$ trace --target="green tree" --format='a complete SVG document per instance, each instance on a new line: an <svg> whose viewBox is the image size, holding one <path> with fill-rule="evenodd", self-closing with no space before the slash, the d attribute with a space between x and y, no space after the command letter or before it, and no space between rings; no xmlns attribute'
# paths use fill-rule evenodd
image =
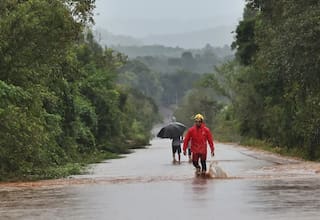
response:
<svg viewBox="0 0 320 220"><path fill-rule="evenodd" d="M142 95L131 95L129 91L123 89L116 84L118 68L126 62L126 56L116 52L109 48L102 48L94 39L90 29L85 26L92 20L92 11L95 2L90 0L82 1L61 0L45 1L39 0L13 1L5 0L0 2L0 121L2 126L0 130L0 179L49 178L66 175L79 171L78 163L94 161L110 155L109 152L127 152L129 147L147 143L150 137L150 128L157 119L157 110L152 100ZM133 139L134 144L128 143L126 133L132 128L129 138ZM139 107L133 103L137 100L144 107L144 111L139 111ZM127 119L132 119L130 123L126 123Z"/></svg>
<svg viewBox="0 0 320 220"><path fill-rule="evenodd" d="M242 115L248 113L248 117L240 116L240 120L246 134L269 141L275 145L284 146L288 149L297 148L301 149L312 159L319 158L320 154L319 141L319 120L319 107L318 102L320 95L318 86L319 78L319 70L318 66L319 58L319 44L318 40L319 32L319 20L320 6L318 1L260 1L248 1L247 8L256 11L255 21L253 27L253 41L258 49L253 53L240 50L246 47L246 42L237 40L245 37L252 32L248 30L238 33L236 42L240 61L246 60L246 56L250 58L250 62L241 62L250 66L240 79L241 84L246 85L245 93L238 93L240 102L238 108L242 110L246 109ZM241 22L238 27L240 30Z"/></svg>

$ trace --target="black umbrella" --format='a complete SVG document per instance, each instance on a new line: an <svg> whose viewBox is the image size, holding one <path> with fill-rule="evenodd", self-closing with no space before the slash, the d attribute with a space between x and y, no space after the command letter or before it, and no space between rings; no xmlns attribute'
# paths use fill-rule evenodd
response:
<svg viewBox="0 0 320 220"><path fill-rule="evenodd" d="M182 136L183 132L186 130L186 126L184 124L177 122L173 122L169 124L162 128L161 129L157 135L157 137L164 138L172 138Z"/></svg>

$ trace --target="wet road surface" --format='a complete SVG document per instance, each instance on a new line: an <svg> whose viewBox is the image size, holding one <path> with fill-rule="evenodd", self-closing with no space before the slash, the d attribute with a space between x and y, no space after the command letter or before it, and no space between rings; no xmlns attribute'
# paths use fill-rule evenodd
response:
<svg viewBox="0 0 320 220"><path fill-rule="evenodd" d="M171 156L170 141L166 139L154 139L148 148L139 150L120 159L112 160L91 166L87 175L73 176L67 179L52 181L41 181L33 183L5 184L0 184L0 219L33 219L99 219L122 220L140 219L144 220L199 219L207 220L224 219L235 219L239 220L256 219L271 219L284 220L291 219L316 220L320 219L320 185L319 164L284 158L270 154L251 150L237 146L216 143L216 154L214 158L228 175L227 179L212 179L196 178L191 164L187 163L187 158L183 156L181 164L175 165L171 163Z"/></svg>

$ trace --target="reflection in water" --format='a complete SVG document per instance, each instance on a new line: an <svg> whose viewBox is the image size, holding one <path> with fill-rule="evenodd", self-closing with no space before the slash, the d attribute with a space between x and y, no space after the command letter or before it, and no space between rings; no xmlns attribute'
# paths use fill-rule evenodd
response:
<svg viewBox="0 0 320 220"><path fill-rule="evenodd" d="M193 196L191 196L191 201L195 201L194 202L199 204L196 204L202 206L206 206L206 205L209 199L208 196L209 190L207 189L211 186L208 183L209 179L204 178L200 177L195 177L192 181L191 186L191 190L193 190L189 193Z"/></svg>
<svg viewBox="0 0 320 220"><path fill-rule="evenodd" d="M208 181L213 181L206 178L196 177L192 180L192 187L193 193L196 197L198 195L202 195L206 193L207 193L208 183Z"/></svg>
<svg viewBox="0 0 320 220"><path fill-rule="evenodd" d="M0 219L14 220L19 219L33 220L52 219L110 219L115 220L138 219L144 220L161 219L193 219L212 220L216 219L259 220L269 219L284 220L295 219L302 220L320 220L320 178L312 170L316 170L317 164L308 172L295 172L302 169L300 164L276 166L272 162L247 154L243 154L241 150L226 145L218 144L215 158L230 177L226 179L210 179L194 177L194 169L191 164L184 162L179 165L171 165L170 149L162 146L171 145L164 140L154 140L151 149L137 151L120 160L112 160L107 163L96 164L90 174L85 176L75 176L68 179L56 181L44 181L32 183L12 184L3 184L0 188Z"/></svg>
<svg viewBox="0 0 320 220"><path fill-rule="evenodd" d="M73 194L68 191L68 188L42 188L40 189L25 189L13 191L0 191L0 215L1 219L35 219L36 217L41 220L41 216L45 213L46 219L55 219L59 214L60 210L62 210L73 205L77 197Z"/></svg>
<svg viewBox="0 0 320 220"><path fill-rule="evenodd" d="M313 213L319 215L320 201L320 178L309 178L307 179L282 179L257 182L256 185L255 197L260 199L255 199L251 202L257 205L257 209L263 212L267 211L271 211L277 213L283 213L283 209L287 211L285 212L298 213L304 212L309 214L305 217Z"/></svg>

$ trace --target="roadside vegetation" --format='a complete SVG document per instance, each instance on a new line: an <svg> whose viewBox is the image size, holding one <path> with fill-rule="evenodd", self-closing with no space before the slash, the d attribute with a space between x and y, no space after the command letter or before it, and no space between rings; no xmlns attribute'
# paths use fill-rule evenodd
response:
<svg viewBox="0 0 320 220"><path fill-rule="evenodd" d="M0 8L0 180L14 180L58 178L81 172L86 164L110 158L116 158L132 149L148 145L153 125L161 120L158 110L160 106L174 106L174 116L189 127L193 123L192 116L199 112L205 115L207 125L211 128L217 140L259 147L278 153L320 161L320 81L319 68L320 34L319 23L320 5L318 1L282 1L248 0L243 16L235 32L235 40L232 45L235 54L231 53L228 47L214 48L208 45L201 49L189 50L156 46L118 48L136 56L129 59L126 55L107 47L103 48L94 38L90 28L93 21L93 11L96 1L56 0L49 1L35 0L21 1L1 0Z"/></svg>
<svg viewBox="0 0 320 220"><path fill-rule="evenodd" d="M54 178L79 173L85 164L115 157L120 153L128 153L133 148L147 145L151 136L150 131L154 123L159 120L157 107L154 101L132 88L117 84L118 69L125 64L127 60L125 56L108 48L102 48L94 39L88 26L92 21L92 11L94 7L94 1L57 0L49 1L36 0L28 1L19 1L3 0L0 4L0 138L0 180L8 180Z"/></svg>
<svg viewBox="0 0 320 220"><path fill-rule="evenodd" d="M195 87L184 99L176 114L180 119L185 121L191 115L198 111L203 111L207 118L207 122L215 133L218 139L229 141L236 141L246 145L258 145L279 153L293 155L312 160L320 160L320 111L319 38L320 34L319 23L320 5L318 1L264 1L248 0L243 16L235 32L235 40L232 46L236 52L236 59L217 68L214 73L205 76L200 80L201 86ZM202 88L206 88L211 91L208 92Z"/></svg>

